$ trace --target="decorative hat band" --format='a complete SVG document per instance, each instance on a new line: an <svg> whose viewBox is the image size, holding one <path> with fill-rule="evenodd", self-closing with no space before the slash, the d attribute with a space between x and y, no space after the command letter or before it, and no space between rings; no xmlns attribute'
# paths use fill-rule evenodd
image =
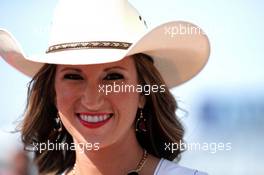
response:
<svg viewBox="0 0 264 175"><path fill-rule="evenodd" d="M117 49L125 49L125 50L129 48L132 44L132 43L125 42L107 41L92 41L88 42L74 42L58 44L50 46L46 52L47 53L56 52L70 49L98 49L102 48Z"/></svg>

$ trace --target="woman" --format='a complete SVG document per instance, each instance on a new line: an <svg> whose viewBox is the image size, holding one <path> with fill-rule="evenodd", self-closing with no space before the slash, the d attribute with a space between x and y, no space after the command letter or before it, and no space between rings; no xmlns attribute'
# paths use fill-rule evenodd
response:
<svg viewBox="0 0 264 175"><path fill-rule="evenodd" d="M52 29L50 44L45 54L36 58L26 57L11 34L4 30L0 30L0 55L13 67L32 78L28 93L28 101L25 112L25 117L21 125L22 139L26 148L35 152L35 159L40 174L72 174L76 175L91 174L109 174L114 175L133 174L148 175L152 174L161 175L180 174L187 175L204 173L177 165L171 161L179 158L182 150L178 148L172 151L165 146L172 144L177 145L183 140L184 130L176 116L177 103L168 89L183 83L197 74L203 67L207 61L209 53L209 43L207 37L202 33L182 33L182 27L199 29L191 23L173 21L159 26L152 29L148 29L145 21L131 5L126 0L101 0L94 2L90 0L69 0L60 2L56 9Z"/></svg>

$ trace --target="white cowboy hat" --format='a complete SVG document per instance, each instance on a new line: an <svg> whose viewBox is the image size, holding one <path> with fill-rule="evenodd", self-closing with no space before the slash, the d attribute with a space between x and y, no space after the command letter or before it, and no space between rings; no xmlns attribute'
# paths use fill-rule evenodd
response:
<svg viewBox="0 0 264 175"><path fill-rule="evenodd" d="M190 79L200 72L208 60L210 50L208 38L199 27L188 22L180 21L174 21L166 23L150 29L147 28L145 20L140 15L134 7L126 0L61 0L55 10L49 45L47 50L44 54L34 57L27 57L22 50L15 38L6 30L0 28L0 56L9 64L21 72L31 77L46 63L76 65L106 63L120 60L127 56L139 53L143 53L151 56L154 60L154 64L161 74L169 88L176 86Z"/></svg>

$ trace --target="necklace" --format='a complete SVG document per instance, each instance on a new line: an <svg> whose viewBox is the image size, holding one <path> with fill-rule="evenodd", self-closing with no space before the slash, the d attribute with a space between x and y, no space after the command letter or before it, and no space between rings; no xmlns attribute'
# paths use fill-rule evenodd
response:
<svg viewBox="0 0 264 175"><path fill-rule="evenodd" d="M148 154L146 150L144 148L144 152L142 157L139 163L138 164L136 169L134 170L129 171L127 175L139 175L139 173L142 169L145 164L148 157Z"/></svg>
<svg viewBox="0 0 264 175"><path fill-rule="evenodd" d="M148 154L146 150L144 148L144 152L142 157L139 163L138 164L136 169L134 170L130 170L127 175L139 175L140 170L141 171L145 164L148 157ZM75 163L73 168L72 171L72 175L76 175L76 163Z"/></svg>

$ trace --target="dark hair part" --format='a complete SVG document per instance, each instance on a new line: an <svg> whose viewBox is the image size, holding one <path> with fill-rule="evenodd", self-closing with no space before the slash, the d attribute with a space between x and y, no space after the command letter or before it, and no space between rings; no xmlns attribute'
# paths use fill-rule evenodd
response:
<svg viewBox="0 0 264 175"><path fill-rule="evenodd" d="M50 150L46 149L41 152L38 150L33 150L35 146L40 144L49 142L54 144L63 143L70 145L73 141L72 137L63 126L62 128L62 132L58 133L54 128L55 118L58 112L55 103L56 94L55 91L55 83L56 65L52 64L45 64L35 75L29 83L27 103L24 115L25 117L20 126L22 134L21 136L26 150L34 151L35 155L34 160L37 164L39 173L44 174L52 173L59 174L68 169L73 167L75 160L75 152L69 149ZM136 133L137 138L141 146L147 150L151 154L159 158L163 157L169 160L179 159L181 151L179 149L173 152L169 151L165 151L165 143L175 143L179 144L183 139L184 130L175 113L177 107L177 103L167 87L165 86L165 92L154 93L150 93L150 95L145 95L146 101L143 111L144 116L147 118L147 132L143 134ZM152 58L144 54L132 55L135 61L139 82L142 85L166 85L163 79L154 65ZM137 113L137 118L139 115L139 110Z"/></svg>

